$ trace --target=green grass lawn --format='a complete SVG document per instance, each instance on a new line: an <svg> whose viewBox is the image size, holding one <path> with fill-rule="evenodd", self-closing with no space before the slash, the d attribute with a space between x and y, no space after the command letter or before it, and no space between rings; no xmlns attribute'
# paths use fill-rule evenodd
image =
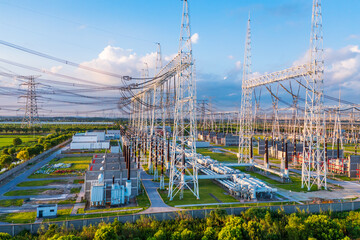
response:
<svg viewBox="0 0 360 240"><path fill-rule="evenodd" d="M13 199L9 200L0 200L0 206L3 207L18 206L22 206L24 201L24 199Z"/></svg>
<svg viewBox="0 0 360 240"><path fill-rule="evenodd" d="M56 188L50 188L46 189L36 189L22 190L18 190L10 191L5 193L4 196L17 196L34 195L40 195L44 192L48 190L56 190Z"/></svg>
<svg viewBox="0 0 360 240"><path fill-rule="evenodd" d="M360 179L356 178L351 178L347 176L341 175L336 175L336 174L334 175L330 173L328 173L328 177L332 177L340 179L344 181L357 181Z"/></svg>
<svg viewBox="0 0 360 240"><path fill-rule="evenodd" d="M88 210L84 210L86 211L82 210L81 210L77 212L90 213L96 213L103 212L116 211L120 211L130 209L134 209L139 208L141 207L136 207L132 206L134 207L128 207L112 208L104 208L98 209Z"/></svg>
<svg viewBox="0 0 360 240"><path fill-rule="evenodd" d="M1 222L18 223L32 223L35 221L36 217L36 212L18 212L16 213L12 213L4 214L0 215L0 220Z"/></svg>
<svg viewBox="0 0 360 240"><path fill-rule="evenodd" d="M239 147L237 146L221 146L221 148L229 150L234 152L238 152L239 151Z"/></svg>
<svg viewBox="0 0 360 240"><path fill-rule="evenodd" d="M56 203L60 205L69 204L75 204L76 203L76 199L65 199L67 200L62 200L58 202Z"/></svg>
<svg viewBox="0 0 360 240"><path fill-rule="evenodd" d="M48 220L51 221L60 221L78 219L85 219L96 218L112 216L127 215L137 213L144 210L131 210L133 211L116 212L100 213L88 215L78 215L70 216L70 214L63 214L57 216L59 217L52 219ZM80 209L79 213L83 212ZM136 208L135 206L134 208Z"/></svg>
<svg viewBox="0 0 360 240"><path fill-rule="evenodd" d="M42 180L40 181L28 181L22 182L17 185L19 187L24 187L41 186L45 186L53 184L64 184L68 182L65 180Z"/></svg>
<svg viewBox="0 0 360 240"><path fill-rule="evenodd" d="M37 143L37 137L38 139L39 135L5 135L0 135L0 147L9 146L13 144L13 139L17 138L17 137L21 138L22 142L25 143L33 141L36 141Z"/></svg>
<svg viewBox="0 0 360 240"><path fill-rule="evenodd" d="M18 213L14 213L4 214L0 215L0 220L1 222L18 223L32 223L35 221L36 217L36 212L16 212ZM69 215L70 217L71 209L62 209L57 211L57 218L48 219L48 221L65 220ZM47 222L47 220L44 220L44 222Z"/></svg>
<svg viewBox="0 0 360 240"><path fill-rule="evenodd" d="M73 184L83 184L84 183L84 179L74 179Z"/></svg>
<svg viewBox="0 0 360 240"><path fill-rule="evenodd" d="M147 174L152 175L154 174L150 174L149 171L148 166L149 165L145 164L141 166L143 167L143 168ZM158 182L160 181L161 169L161 165L159 165L157 166L159 179L156 181L154 182ZM166 169L164 164L164 176L165 174L164 181L167 182L169 181L168 175L167 177L166 173Z"/></svg>
<svg viewBox="0 0 360 240"><path fill-rule="evenodd" d="M27 178L31 179L35 179L44 178L59 177L59 175L42 174L34 174L34 173Z"/></svg>
<svg viewBox="0 0 360 240"><path fill-rule="evenodd" d="M70 191L71 194L75 194L80 193L81 187L77 188L71 188Z"/></svg>
<svg viewBox="0 0 360 240"><path fill-rule="evenodd" d="M180 205L195 204L218 203L218 201L213 197L210 194L214 195L216 198L225 203L228 202L237 202L237 200L231 196L230 195L226 195L227 191L217 185L211 180L203 179L204 180L199 180L199 186L200 200L196 199L194 195L189 191L191 190L185 190L184 193L184 197L181 201L179 198L179 194L175 196L175 198L171 201L170 202L167 196L167 191L163 190L165 191L158 190L161 196L165 203L171 206Z"/></svg>
<svg viewBox="0 0 360 240"><path fill-rule="evenodd" d="M147 194L141 182L141 191L137 197L136 195L136 200L138 207L142 207L144 210L150 207L151 204Z"/></svg>
<svg viewBox="0 0 360 240"><path fill-rule="evenodd" d="M197 153L201 154L205 156L210 156L212 159L217 160L221 162L232 162L237 163L238 161L238 159L236 155L231 153L224 152L220 153L215 153L211 151L213 150L206 148L197 148Z"/></svg>

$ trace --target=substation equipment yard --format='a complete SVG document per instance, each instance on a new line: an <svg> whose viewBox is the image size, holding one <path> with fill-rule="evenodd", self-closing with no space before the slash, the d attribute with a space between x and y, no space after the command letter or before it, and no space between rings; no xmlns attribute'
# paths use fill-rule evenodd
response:
<svg viewBox="0 0 360 240"><path fill-rule="evenodd" d="M216 111L223 108L206 99L202 100L196 99L195 81L196 77L191 45L190 20L187 1L184 2L180 41L178 54L166 65L162 65L160 43L158 46L155 77L127 99L119 108L130 112L130 120L126 130L132 157L142 159L142 164L147 164L150 173L155 172L154 179L158 178L156 169L161 165L160 189L164 189L164 164L169 181L167 197L171 202L178 193L181 200L184 195L184 190L189 191L199 200L199 179L212 179L227 189L233 195L243 199L272 198L281 190L272 187L255 177L251 172L256 170L269 179L291 185L292 177L300 178L302 191L329 190L329 186L342 185L342 180L353 180L359 177L359 158L357 154L357 147L359 132L357 117L359 108L357 104L324 94L324 59L321 0L313 0L309 55L302 63L283 70L263 75L252 75L252 62L251 55L252 37L250 17L247 23L243 69L241 96L241 108L239 112ZM238 156L237 163L227 163L197 154L196 148L203 144L198 139L208 141L218 145L234 145L239 147L229 151ZM356 193L359 184L352 182ZM148 77L148 70L144 69L143 77ZM247 168L245 174L238 169L243 167ZM256 155L253 148L256 143L258 148ZM346 148L355 148L354 151L346 151ZM331 105L331 101L335 101L337 105ZM344 197L340 193L338 198Z"/></svg>

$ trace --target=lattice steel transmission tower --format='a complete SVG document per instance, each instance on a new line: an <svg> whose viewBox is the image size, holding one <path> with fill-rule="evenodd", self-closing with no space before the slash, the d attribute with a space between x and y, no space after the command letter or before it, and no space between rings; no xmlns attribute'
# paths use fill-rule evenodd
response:
<svg viewBox="0 0 360 240"><path fill-rule="evenodd" d="M327 162L325 158L325 122L323 104L324 59L323 40L322 23L321 0L313 0L312 17L312 24L310 42L310 74L305 77L306 92L305 103L304 132L302 174L302 187L306 187L309 191L315 183L319 189L322 187L327 188L327 183L326 179L327 175Z"/></svg>
<svg viewBox="0 0 360 240"><path fill-rule="evenodd" d="M253 88L247 88L246 86L251 73L251 36L250 19L250 15L249 17L247 27L245 46L244 60L243 67L242 92L241 101L240 117L239 126L239 155L238 162L240 163L248 162L252 162L251 155L250 150L251 152L251 145L253 130L253 119L252 115L253 109L252 104L252 100Z"/></svg>
<svg viewBox="0 0 360 240"><path fill-rule="evenodd" d="M26 102L25 113L22 124L22 128L26 126L31 127L36 124L40 124L40 120L39 119L37 101L38 97L36 92L36 88L37 84L35 81L36 76L31 76L27 77L23 77L28 81L20 85L27 86L27 94L20 97L25 98L26 98Z"/></svg>
<svg viewBox="0 0 360 240"><path fill-rule="evenodd" d="M189 13L188 0L183 0L183 10L181 28L179 49L180 63L177 69L176 80L176 89L175 87L176 97L174 115L173 148L170 168L169 187L168 197L172 201L178 193L181 200L183 196L184 189L189 189L196 198L199 199L198 177L198 170L195 159L196 149L196 103L195 80L193 77L193 63L191 37ZM184 149L187 144L188 149ZM189 170L191 167L192 171Z"/></svg>

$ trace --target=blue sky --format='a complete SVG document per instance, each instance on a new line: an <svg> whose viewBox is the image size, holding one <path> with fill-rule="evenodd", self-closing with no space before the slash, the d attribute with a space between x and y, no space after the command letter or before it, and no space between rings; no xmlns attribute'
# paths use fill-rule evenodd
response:
<svg viewBox="0 0 360 240"><path fill-rule="evenodd" d="M139 64L143 57L156 51L155 41L161 43L164 58L177 52L181 18L182 4L181 0L122 0L112 1L78 0L54 0L50 1L40 0L0 0L0 39L66 59L81 63L86 63L122 74L121 70L140 75L139 66L134 69L130 64ZM214 1L190 0L190 9L192 33L198 35L198 40L193 46L197 66L198 86L198 99L208 96L213 97L213 101L232 107L239 103L241 90L241 69L247 17L250 11L252 30L252 71L261 73L274 71L289 67L304 56L309 46L312 0L273 0L254 0L250 1L238 0ZM354 93L353 81L360 80L360 71L351 72L342 77L335 77L343 72L344 65L351 63L346 69L360 67L360 56L355 47L360 45L360 0L330 0L322 3L323 16L324 48L331 52L328 67L331 74L329 84L325 83L329 94L336 94L339 85L343 84L344 92ZM70 74L77 70L5 47L0 45L0 57L42 68L59 67L60 72ZM101 53L106 57L120 58L127 54L126 49L132 49L131 53L139 58L136 62L117 61L107 64L106 59L98 60ZM15 73L26 74L33 74L17 68ZM106 55L103 50L110 46Z"/></svg>

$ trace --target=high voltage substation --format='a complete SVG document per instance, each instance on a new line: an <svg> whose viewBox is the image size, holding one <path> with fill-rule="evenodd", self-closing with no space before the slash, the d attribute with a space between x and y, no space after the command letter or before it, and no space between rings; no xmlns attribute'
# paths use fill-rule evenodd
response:
<svg viewBox="0 0 360 240"><path fill-rule="evenodd" d="M284 183L291 182L291 173L301 175L301 188L308 190L328 190L328 172L353 176L358 174L360 159L356 156L345 157L344 143L354 144L357 151L359 105L324 94L324 55L322 25L321 0L313 0L310 39L309 55L306 62L283 70L259 76L252 73L252 36L250 15L247 23L244 53L241 96L240 108L230 111L220 111L212 99L197 99L195 58L193 57L189 5L189 0L184 0L183 5L178 52L172 60L163 65L160 43L156 43L156 54L155 77L150 77L148 63L144 62L140 77L126 76L91 67L66 60L0 40L0 44L20 51L96 74L120 80L121 86L92 82L81 78L53 72L0 58L0 62L64 80L53 80L36 76L22 76L12 73L0 72L1 76L18 79L27 89L6 88L6 94L17 94L26 99L25 114L23 125L32 126L40 123L38 111L59 105L89 105L103 107L93 111L76 111L83 114L112 110L116 106L123 115L129 116L128 124L121 127L123 147L126 151L126 164L137 166L137 171L142 167L152 174L154 180L160 182L160 189L166 191L169 200L182 199L193 195L196 199L200 199L199 180L211 179L228 191L232 195L240 199L273 198L277 190L244 171L256 171L262 175L274 177ZM238 155L234 162L221 162L198 153L197 148L208 147L209 142L214 144L235 147L224 151ZM38 100L56 102L41 107ZM325 105L324 99L337 102L335 106ZM108 93L106 97L91 94L104 92ZM275 159L279 164L270 163L270 158ZM113 106L104 109L105 104ZM141 179L138 172L137 180Z"/></svg>
<svg viewBox="0 0 360 240"><path fill-rule="evenodd" d="M137 92L131 99L130 123L126 132L128 138L132 139L131 148L139 161L147 165L149 172L154 174L154 180L160 179L160 188L164 189L164 175L169 176L168 197L171 201L178 193L180 198L184 198L184 190L190 191L195 197L199 199L199 179L214 179L233 194L241 198L272 197L277 190L231 167L244 167L279 176L283 182L291 181L289 173L290 163L301 175L302 188L309 190L315 185L320 189L327 189L327 174L331 165L331 171L356 171L358 165L350 167L351 163L358 163L356 159L344 164L343 150L339 150L345 136L341 129L340 112L356 109L353 104L334 106L324 106L324 98L332 99L323 93L324 75L324 59L321 0L313 0L312 12L309 57L306 63L276 72L254 77L252 73L250 16L247 25L243 67L241 107L240 112L217 112L207 100L196 100L195 66L192 54L188 2L184 0L179 50L175 58L162 68L160 45L157 54L157 73L151 84ZM222 163L196 153L196 146L202 144L197 139L205 140L218 144L239 146L237 153L239 163ZM268 92L271 103L270 112L261 106L261 98L265 98L262 89ZM347 136L355 140L355 130L354 113L349 122L351 126ZM270 167L269 156L280 159L280 169ZM255 145L260 155L264 154L264 159L260 161L254 155ZM329 141L333 142L330 155L326 147ZM148 77L146 66L142 77ZM158 166L161 166L161 175L158 177ZM342 101L334 97L332 100ZM333 119L327 118L335 115ZM281 104L287 106L281 108Z"/></svg>

